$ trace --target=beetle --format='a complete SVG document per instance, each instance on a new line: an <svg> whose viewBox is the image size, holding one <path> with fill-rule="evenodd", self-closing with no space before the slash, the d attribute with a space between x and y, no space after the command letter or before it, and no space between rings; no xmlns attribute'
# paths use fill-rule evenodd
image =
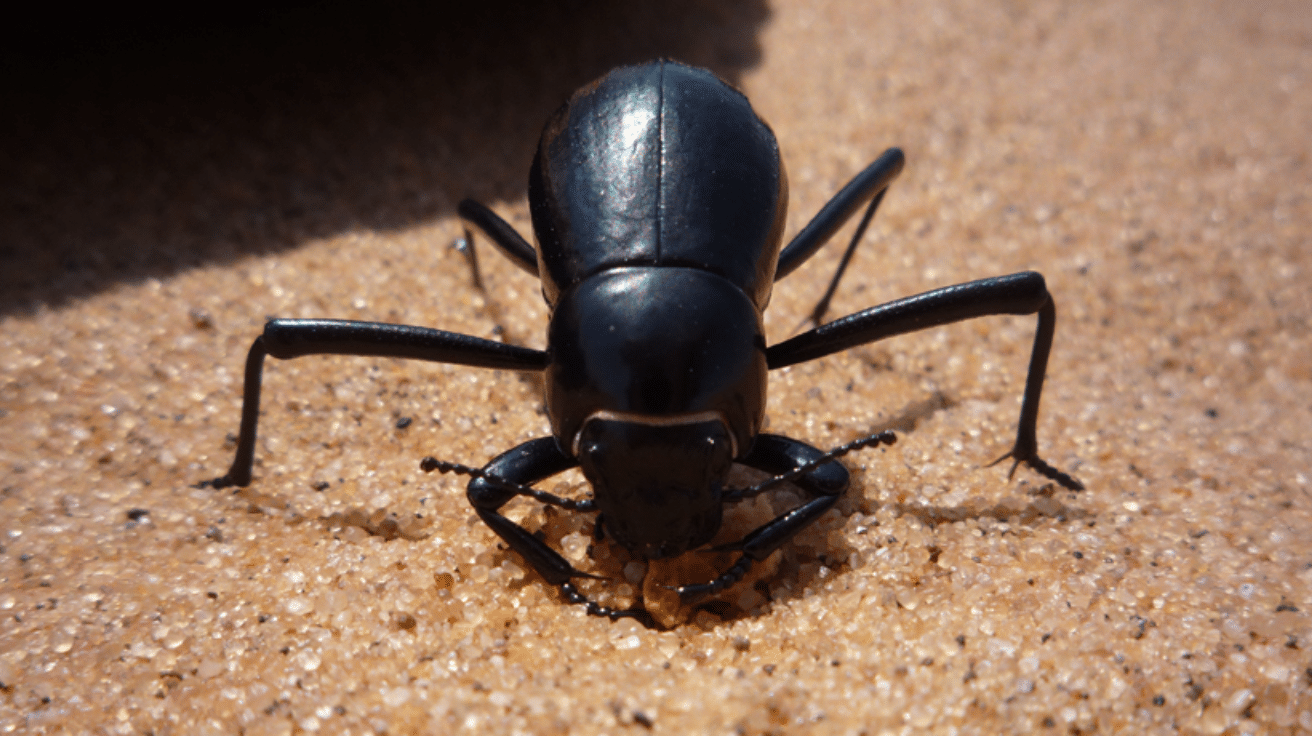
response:
<svg viewBox="0 0 1312 736"><path fill-rule="evenodd" d="M706 544L720 528L724 504L794 481L810 498L727 547L742 556L715 580L677 588L682 601L692 601L723 590L834 506L849 484L849 473L836 458L856 449L894 442L893 433L880 432L826 452L795 439L763 432L768 372L885 338L991 314L1038 315L1015 444L1004 457L1022 464L1074 491L1082 484L1038 457L1036 433L1040 396L1055 329L1055 305L1040 273L1024 272L935 289L821 324L833 293L888 187L904 166L904 153L892 147L852 179L786 246L782 246L788 187L775 136L741 93L710 72L665 59L616 69L573 94L547 121L531 167L528 191L535 246L495 213L471 199L459 203L476 284L480 285L469 227L478 230L516 265L539 279L550 314L545 351L424 327L325 319L271 319L248 351L237 454L227 474L206 484L218 488L251 483L264 359L326 354L407 358L495 369L545 372L545 403L552 433L505 451L480 468L425 458L422 468L471 475L466 496L480 519L568 600L601 617L642 616L642 611L609 609L587 599L572 582L587 575L499 510L520 494L569 510L599 513L598 526L640 559L670 558ZM815 328L767 347L762 319L774 282L795 271L864 206L864 213L825 293L810 316ZM593 490L591 499L569 500L531 487L544 479L578 466ZM726 477L735 462L774 476L751 488L726 488Z"/></svg>

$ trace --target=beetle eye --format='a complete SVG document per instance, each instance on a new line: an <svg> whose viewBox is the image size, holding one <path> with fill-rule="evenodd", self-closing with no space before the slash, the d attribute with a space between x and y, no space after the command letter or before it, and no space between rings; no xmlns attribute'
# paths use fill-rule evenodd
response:
<svg viewBox="0 0 1312 736"><path fill-rule="evenodd" d="M707 459L706 469L709 483L717 483L727 475L733 460L733 444L730 437L723 435L713 435L706 438L705 450Z"/></svg>

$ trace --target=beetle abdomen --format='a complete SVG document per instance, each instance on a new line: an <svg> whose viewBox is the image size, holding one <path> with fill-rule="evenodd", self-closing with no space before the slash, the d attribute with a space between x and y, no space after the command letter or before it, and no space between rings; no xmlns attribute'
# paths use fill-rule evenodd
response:
<svg viewBox="0 0 1312 736"><path fill-rule="evenodd" d="M699 268L718 274L744 290L760 310L767 304L781 241L788 188L774 136L743 95L710 72L669 61L620 68L578 92L547 122L530 175L530 200L545 295L553 305L561 292L593 273L624 265L669 265Z"/></svg>

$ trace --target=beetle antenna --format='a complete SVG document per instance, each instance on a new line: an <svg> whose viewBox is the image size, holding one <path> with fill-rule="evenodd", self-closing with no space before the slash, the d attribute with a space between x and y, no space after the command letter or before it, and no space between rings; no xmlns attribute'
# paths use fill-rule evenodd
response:
<svg viewBox="0 0 1312 736"><path fill-rule="evenodd" d="M824 454L785 473L777 475L750 487L730 491L721 497L726 501L735 501L756 496L765 491L775 487L795 480L821 465L858 450L881 445L893 445L896 441L896 434L891 431L883 431L850 442L832 449Z"/></svg>
<svg viewBox="0 0 1312 736"><path fill-rule="evenodd" d="M563 497L508 480L479 468L451 462L439 460L430 456L423 459L419 467L425 472L438 471L445 474L449 473L483 479L500 488L533 498L543 503L559 507L567 510L587 513L596 511L593 499L576 500Z"/></svg>

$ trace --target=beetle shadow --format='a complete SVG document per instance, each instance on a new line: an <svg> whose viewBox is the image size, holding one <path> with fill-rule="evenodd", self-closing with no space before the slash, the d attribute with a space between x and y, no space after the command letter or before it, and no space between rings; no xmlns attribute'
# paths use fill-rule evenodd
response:
<svg viewBox="0 0 1312 736"><path fill-rule="evenodd" d="M163 277L198 266L277 252L348 230L399 230L449 214L466 195L489 201L521 199L541 124L572 90L617 65L668 56L712 69L734 84L761 56L757 35L769 15L764 0L674 0L662 3L623 3L589 0L543 3L524 0L487 0L477 3L337 4L255 10L197 24L191 16L109 7L12 25L0 49L8 112L0 121L0 315L55 307L123 283Z"/></svg>
<svg viewBox="0 0 1312 736"><path fill-rule="evenodd" d="M972 520L990 519L995 522L1020 526L1031 526L1047 518L1063 523L1093 518L1094 514L1062 502L1057 494L1068 493L1050 481L1028 488L1026 502L1006 501L990 504L972 500L958 506L944 506L908 503L881 504L865 497L865 486L854 473L854 482L836 507L839 512L837 518L823 519L801 533L778 551L765 574L753 574L746 584L752 586L753 594L738 593L738 601L746 601L745 605L727 599L708 601L695 607L709 612L725 623L768 615L774 606L818 593L830 582L860 572L853 564L872 549L872 545L855 545L845 528L856 513L871 515L881 508L915 518L932 534L937 526ZM911 402L887 419L868 429L871 434L892 429L904 435L934 414L951 407L955 402L943 392L936 392L923 400ZM878 522L855 529L858 535L874 535L873 549L900 544L896 538L885 533L880 539ZM788 499L789 491L784 491L781 507L799 502L800 494ZM928 547L931 561L936 559L939 550L932 542Z"/></svg>
<svg viewBox="0 0 1312 736"><path fill-rule="evenodd" d="M881 539L878 524L858 529L856 533L874 535L875 544L858 546L848 540L844 527L850 516L844 515L840 521L827 527L814 528L777 552L767 576L756 576L749 592L737 589L738 600L756 601L745 606L731 599L714 600L699 604L686 618L692 622L696 610L704 610L718 618L720 624L729 624L739 619L768 617L774 606L822 593L827 585L846 576L863 573L853 563L872 550L901 544L896 537L885 533ZM970 520L990 519L1000 524L1031 526L1047 518L1063 523L1094 518L1093 514L1084 509L1068 505L1054 498L1057 484L1048 482L1030 491L1031 500L1023 504L1000 503L984 505L968 502L960 506L939 506L908 503L890 504L884 507L902 516L915 517L932 535L937 526ZM931 565L942 550L931 541L926 547Z"/></svg>

